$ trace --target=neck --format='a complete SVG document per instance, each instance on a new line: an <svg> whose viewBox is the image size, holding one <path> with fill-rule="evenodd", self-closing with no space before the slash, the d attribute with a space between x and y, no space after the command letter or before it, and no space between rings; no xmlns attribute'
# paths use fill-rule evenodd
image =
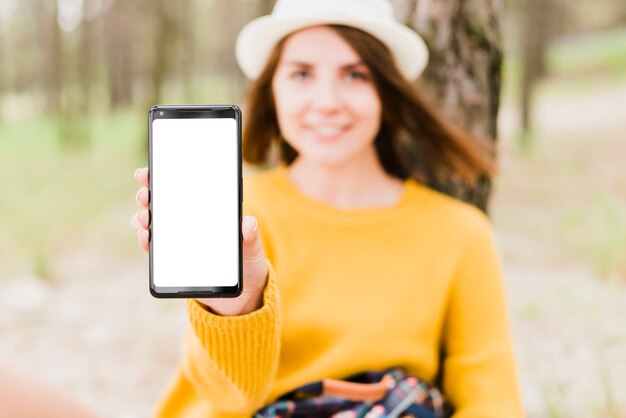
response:
<svg viewBox="0 0 626 418"><path fill-rule="evenodd" d="M399 201L404 186L402 181L386 173L378 160L374 148L365 158L335 165L325 164L299 157L288 167L288 175L296 187L304 194L314 199L338 208L350 209L393 206Z"/></svg>

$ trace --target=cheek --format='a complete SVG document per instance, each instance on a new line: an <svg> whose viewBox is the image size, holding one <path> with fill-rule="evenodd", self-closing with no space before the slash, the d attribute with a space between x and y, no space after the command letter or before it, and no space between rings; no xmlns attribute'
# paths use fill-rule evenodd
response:
<svg viewBox="0 0 626 418"><path fill-rule="evenodd" d="M361 109L363 114L372 115L376 115L380 116L382 112L382 104L378 95L375 89L372 88L364 90L359 101L361 105Z"/></svg>
<svg viewBox="0 0 626 418"><path fill-rule="evenodd" d="M273 83L272 90L280 130L284 132L289 131L295 122L294 120L300 112L301 106L298 95L295 94L278 81Z"/></svg>
<svg viewBox="0 0 626 418"><path fill-rule="evenodd" d="M374 130L373 134L376 134L379 128L382 116L382 104L376 91L367 89L357 94L352 96L351 107L353 114L360 119L360 125L362 129L368 132Z"/></svg>

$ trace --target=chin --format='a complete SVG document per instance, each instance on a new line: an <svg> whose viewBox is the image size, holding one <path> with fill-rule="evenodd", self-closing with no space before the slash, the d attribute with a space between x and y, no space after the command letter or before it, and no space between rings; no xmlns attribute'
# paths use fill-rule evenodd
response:
<svg viewBox="0 0 626 418"><path fill-rule="evenodd" d="M342 166L358 157L358 153L349 152L349 153L342 152L338 150L325 150L322 152L318 150L307 152L306 150L298 155L302 158L320 165L329 166Z"/></svg>
<svg viewBox="0 0 626 418"><path fill-rule="evenodd" d="M369 141L364 141L363 136L347 135L340 137L333 141L324 142L313 136L307 135L307 132L299 132L300 136L296 135L294 137L302 139L290 145L298 152L299 158L317 164L327 166L341 166L362 158L372 151L370 149L373 145L373 139Z"/></svg>

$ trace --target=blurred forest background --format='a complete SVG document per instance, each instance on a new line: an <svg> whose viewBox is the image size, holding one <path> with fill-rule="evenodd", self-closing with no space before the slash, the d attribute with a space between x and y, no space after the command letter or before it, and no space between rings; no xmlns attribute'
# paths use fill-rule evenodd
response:
<svg viewBox="0 0 626 418"><path fill-rule="evenodd" d="M246 82L234 59L234 38L247 21L272 10L273 0L0 0L0 361L12 364L69 391L104 416L135 417L148 415L174 368L186 319L181 301L152 300L147 287L147 257L139 248L129 222L136 209L134 168L147 165L147 110L155 103L243 103ZM504 56L498 125L500 174L494 182L490 200L491 217L502 256L525 406L529 417L626 417L626 305L626 136L626 3L622 0L508 0L498 4ZM400 10L407 1L393 1ZM467 2L472 7L480 7L481 1Z"/></svg>

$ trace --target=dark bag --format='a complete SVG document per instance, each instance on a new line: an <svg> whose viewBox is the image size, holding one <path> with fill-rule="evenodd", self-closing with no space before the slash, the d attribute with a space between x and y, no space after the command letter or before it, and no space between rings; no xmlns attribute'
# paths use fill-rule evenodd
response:
<svg viewBox="0 0 626 418"><path fill-rule="evenodd" d="M389 418L407 417L424 418L443 418L449 416L450 410L439 391L418 378L407 374L403 368L395 367L380 371L367 371L349 377L345 380L326 379L301 386L285 394L272 403L263 407L254 414L253 418L280 418L313 417L320 418L349 416L355 418L365 417L369 414Z"/></svg>

